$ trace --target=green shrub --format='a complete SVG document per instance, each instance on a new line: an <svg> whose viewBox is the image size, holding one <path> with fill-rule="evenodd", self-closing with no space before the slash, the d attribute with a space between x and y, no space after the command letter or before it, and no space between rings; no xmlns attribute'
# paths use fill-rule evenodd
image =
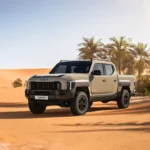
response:
<svg viewBox="0 0 150 150"><path fill-rule="evenodd" d="M146 87L145 89L145 94L146 96L150 96L150 92Z"/></svg>
<svg viewBox="0 0 150 150"><path fill-rule="evenodd" d="M139 94L139 93L143 94L143 97L145 95L150 96L150 78L147 76L140 76L142 77L138 78L136 88L137 93Z"/></svg>
<svg viewBox="0 0 150 150"><path fill-rule="evenodd" d="M12 84L14 88L19 87L23 86L22 85L22 80L19 78L15 80Z"/></svg>

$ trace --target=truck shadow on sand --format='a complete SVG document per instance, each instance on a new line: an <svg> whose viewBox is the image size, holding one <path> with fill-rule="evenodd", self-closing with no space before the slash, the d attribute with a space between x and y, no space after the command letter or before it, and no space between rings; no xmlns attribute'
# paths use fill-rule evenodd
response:
<svg viewBox="0 0 150 150"><path fill-rule="evenodd" d="M40 118L57 117L76 117L72 115L70 111L70 108L56 108L54 109L50 107L52 106L47 107L46 111L44 112L46 113L40 114L33 114L28 110L28 106L27 103L8 103L0 102L0 108L4 108L5 111L0 111L0 119L25 119L36 118ZM89 116L88 113L93 112L101 111L112 110L117 109L117 108L113 106L110 106L106 107L93 107L88 111L86 115ZM10 110L10 108L14 109L15 107L15 110ZM21 110L19 109L24 109L25 107L25 110ZM8 108L8 112L7 110ZM18 109L20 110L17 110Z"/></svg>
<svg viewBox="0 0 150 150"><path fill-rule="evenodd" d="M0 119L32 119L41 118L45 118L60 117L72 117L72 116L69 110L67 109L60 109L62 108L58 109L60 108L56 109L46 110L45 113L41 114L32 114L29 110L25 111L18 111L0 112Z"/></svg>
<svg viewBox="0 0 150 150"><path fill-rule="evenodd" d="M2 108L3 107L5 111L1 111L0 114L0 119L25 119L36 118L61 117L76 117L72 115L69 108L51 108L51 106L47 107L47 110L42 114L32 114L28 109L28 107L26 103L0 103L0 108ZM91 116L104 115L113 115L136 114L145 114L150 113L150 102L142 102L135 105L134 103L131 107L130 107L127 109L119 109L113 104L104 105L99 107L92 107L85 115L85 117ZM25 110L21 110L19 109L24 109L25 107ZM13 110L9 109L12 108L15 110ZM15 107L16 109L14 109ZM8 108L8 112L7 110ZM20 110L17 110L18 109Z"/></svg>
<svg viewBox="0 0 150 150"><path fill-rule="evenodd" d="M3 107L16 108L18 108L27 107L27 104L25 103L10 103L0 102L0 108Z"/></svg>
<svg viewBox="0 0 150 150"><path fill-rule="evenodd" d="M38 118L45 118L60 117L75 117L77 116L73 116L71 113L69 108L58 108L54 109L48 109L44 112L46 113L40 114L32 114L29 110L27 111L18 111L0 112L0 119L23 119ZM100 109L96 108L97 109L92 108L92 110L89 111L93 111L96 110L94 111L111 110L115 108L110 109L112 108L102 107L104 108L98 108ZM86 113L85 117L86 115L89 116L87 111L87 115ZM79 115L78 117L80 117Z"/></svg>

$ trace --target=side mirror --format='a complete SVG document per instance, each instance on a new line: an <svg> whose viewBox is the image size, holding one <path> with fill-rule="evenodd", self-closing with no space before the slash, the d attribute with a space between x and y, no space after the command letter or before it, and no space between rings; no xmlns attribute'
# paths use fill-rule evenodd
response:
<svg viewBox="0 0 150 150"><path fill-rule="evenodd" d="M90 73L93 75L101 75L101 71L99 70L95 70Z"/></svg>

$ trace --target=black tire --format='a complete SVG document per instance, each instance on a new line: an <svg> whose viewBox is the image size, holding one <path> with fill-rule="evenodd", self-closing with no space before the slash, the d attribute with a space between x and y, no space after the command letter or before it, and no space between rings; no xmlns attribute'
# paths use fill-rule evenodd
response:
<svg viewBox="0 0 150 150"><path fill-rule="evenodd" d="M76 98L72 101L71 106L70 108L73 115L81 115L85 114L88 110L89 106L89 101L87 96L85 92L80 91L76 93L75 97Z"/></svg>
<svg viewBox="0 0 150 150"><path fill-rule="evenodd" d="M44 112L46 108L46 106L40 104L29 102L28 101L28 105L30 110L33 114L40 114L44 113Z"/></svg>
<svg viewBox="0 0 150 150"><path fill-rule="evenodd" d="M90 109L92 107L93 101L89 101L89 107L88 108Z"/></svg>
<svg viewBox="0 0 150 150"><path fill-rule="evenodd" d="M130 94L128 90L122 90L121 95L120 97L117 101L118 108L128 108L128 107L130 103Z"/></svg>

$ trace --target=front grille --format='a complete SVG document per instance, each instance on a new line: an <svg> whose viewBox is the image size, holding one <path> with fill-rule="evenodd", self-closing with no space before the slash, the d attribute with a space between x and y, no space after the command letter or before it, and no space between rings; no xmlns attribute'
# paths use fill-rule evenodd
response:
<svg viewBox="0 0 150 150"><path fill-rule="evenodd" d="M30 85L30 89L33 90L55 90L56 88L56 83L54 82L31 82Z"/></svg>

